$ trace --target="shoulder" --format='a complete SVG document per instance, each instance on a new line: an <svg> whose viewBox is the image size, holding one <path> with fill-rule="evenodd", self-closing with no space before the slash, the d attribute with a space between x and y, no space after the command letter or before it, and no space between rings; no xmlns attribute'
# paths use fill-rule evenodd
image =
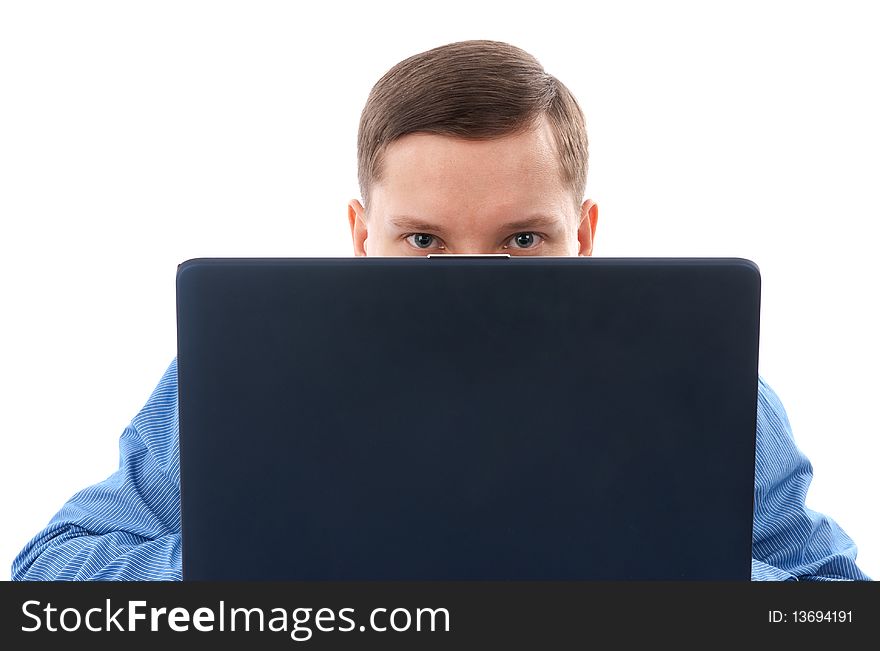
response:
<svg viewBox="0 0 880 651"><path fill-rule="evenodd" d="M179 477L179 428L177 362L176 356L166 370L144 406L131 421L131 428L158 464L167 473L175 478Z"/></svg>
<svg viewBox="0 0 880 651"><path fill-rule="evenodd" d="M791 425L785 408L779 396L763 377L759 375L758 380L757 419L757 432L759 438L778 440L782 439L787 440L792 439Z"/></svg>
<svg viewBox="0 0 880 651"><path fill-rule="evenodd" d="M773 484L782 477L790 477L796 474L803 474L805 478L812 472L810 463L796 445L789 418L780 398L763 377L759 377L758 388L756 442L756 486Z"/></svg>
<svg viewBox="0 0 880 651"><path fill-rule="evenodd" d="M785 409L778 395L774 390L767 382L763 376L758 375L758 418L773 421L775 425L780 426L790 427Z"/></svg>

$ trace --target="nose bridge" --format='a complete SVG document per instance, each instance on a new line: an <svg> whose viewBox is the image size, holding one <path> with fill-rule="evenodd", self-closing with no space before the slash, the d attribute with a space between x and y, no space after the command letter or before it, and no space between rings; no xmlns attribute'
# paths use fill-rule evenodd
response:
<svg viewBox="0 0 880 651"><path fill-rule="evenodd" d="M446 258L450 257L459 258L511 258L510 254L506 253L448 253L446 254L428 254L426 258Z"/></svg>
<svg viewBox="0 0 880 651"><path fill-rule="evenodd" d="M451 242L447 242L448 252L452 254L465 255L495 254L496 244L493 240L494 235L487 230L487 225L492 222L487 216L488 206L480 204L466 206L465 216L460 220L458 230Z"/></svg>
<svg viewBox="0 0 880 651"><path fill-rule="evenodd" d="M447 246L448 254L464 256L482 256L491 255L497 253L491 245L477 241L472 242L458 241L453 245Z"/></svg>
<svg viewBox="0 0 880 651"><path fill-rule="evenodd" d="M477 256L490 255L495 252L488 250L488 246L476 244L468 244L458 243L457 245L448 247L449 254L460 256Z"/></svg>

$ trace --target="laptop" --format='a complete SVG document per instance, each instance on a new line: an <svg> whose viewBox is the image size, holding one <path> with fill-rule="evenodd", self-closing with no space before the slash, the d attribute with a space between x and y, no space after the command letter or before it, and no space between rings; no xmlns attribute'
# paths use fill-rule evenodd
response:
<svg viewBox="0 0 880 651"><path fill-rule="evenodd" d="M754 263L740 258L607 258L445 254L414 257L195 259L180 264L177 274L178 360L183 578L187 580L750 580L758 365L760 274Z"/></svg>

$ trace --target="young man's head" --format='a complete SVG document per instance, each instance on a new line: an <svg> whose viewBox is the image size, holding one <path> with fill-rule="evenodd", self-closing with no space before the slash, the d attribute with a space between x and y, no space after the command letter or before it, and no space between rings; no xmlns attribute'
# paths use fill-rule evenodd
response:
<svg viewBox="0 0 880 651"><path fill-rule="evenodd" d="M588 160L588 143L583 115L574 97L562 83L547 73L533 56L509 44L490 41L466 41L435 48L404 60L387 72L374 86L362 112L358 137L358 174L363 204L355 199L349 203L348 216L356 255L396 256L435 253L507 253L519 255L591 255L598 214L596 203L584 198Z"/></svg>

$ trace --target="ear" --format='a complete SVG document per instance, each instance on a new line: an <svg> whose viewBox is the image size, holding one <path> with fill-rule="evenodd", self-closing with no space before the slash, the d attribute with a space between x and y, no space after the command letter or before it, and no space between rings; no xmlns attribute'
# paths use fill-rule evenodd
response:
<svg viewBox="0 0 880 651"><path fill-rule="evenodd" d="M366 256L365 242L368 236L367 228L365 218L365 209L361 203L357 200L353 199L348 203L348 217L355 256Z"/></svg>
<svg viewBox="0 0 880 651"><path fill-rule="evenodd" d="M581 206L580 219L577 233L579 246L578 251L578 256L592 256L593 245L598 219L598 207L596 203L587 198Z"/></svg>

